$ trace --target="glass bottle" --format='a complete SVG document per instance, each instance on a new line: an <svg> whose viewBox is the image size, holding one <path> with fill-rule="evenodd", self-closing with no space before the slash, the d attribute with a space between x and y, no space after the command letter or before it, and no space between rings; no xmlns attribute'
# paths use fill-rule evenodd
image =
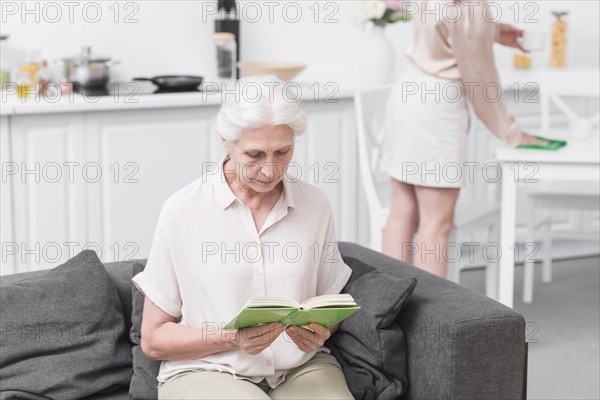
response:
<svg viewBox="0 0 600 400"><path fill-rule="evenodd" d="M234 34L236 43L236 60L240 62L240 22L238 8L236 4L236 0L218 0L217 7L218 10L216 18L214 22L214 32L228 32ZM236 79L240 78L239 68L236 68Z"/></svg>
<svg viewBox="0 0 600 400"><path fill-rule="evenodd" d="M236 43L234 34L227 32L220 32L213 34L212 38L215 44L215 53L216 55L215 70L216 83L220 86L224 84L229 87L233 83L236 81L236 69L237 65L236 54Z"/></svg>

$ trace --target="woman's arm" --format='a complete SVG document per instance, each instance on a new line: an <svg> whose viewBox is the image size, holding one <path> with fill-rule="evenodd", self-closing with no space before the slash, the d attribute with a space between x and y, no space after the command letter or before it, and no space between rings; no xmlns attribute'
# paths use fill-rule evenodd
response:
<svg viewBox="0 0 600 400"><path fill-rule="evenodd" d="M493 47L496 37L496 25L488 19L484 18L484 2L477 2L471 11L465 8L461 19L455 23L448 24L449 28L449 38L465 88L477 116L493 134L512 146L517 146L521 142L522 131L515 121L507 112L500 83L500 79L495 64Z"/></svg>
<svg viewBox="0 0 600 400"><path fill-rule="evenodd" d="M200 358L212 354L237 348L234 332L219 330L216 324L207 324L207 329L189 327L177 323L177 319L162 310L146 297L144 303L144 307L141 331L141 348L148 358L155 360L187 360Z"/></svg>
<svg viewBox="0 0 600 400"><path fill-rule="evenodd" d="M186 326L176 323L177 319L162 310L146 297L144 305L144 310L141 331L141 343L142 351L150 358L156 360L186 360L197 359L212 354L240 348L248 354L255 355L261 352L272 344L285 328L280 322L234 330L224 330L219 328L217 324L207 323L205 329Z"/></svg>

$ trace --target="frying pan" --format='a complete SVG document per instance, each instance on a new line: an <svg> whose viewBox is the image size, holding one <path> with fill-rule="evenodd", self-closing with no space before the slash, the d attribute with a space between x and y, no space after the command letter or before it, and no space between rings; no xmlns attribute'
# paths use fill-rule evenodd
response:
<svg viewBox="0 0 600 400"><path fill-rule="evenodd" d="M133 78L134 81L150 81L158 87L162 91L184 91L197 90L199 85L201 85L203 81L203 77L199 76L168 75L158 76L150 78L143 78L141 77Z"/></svg>

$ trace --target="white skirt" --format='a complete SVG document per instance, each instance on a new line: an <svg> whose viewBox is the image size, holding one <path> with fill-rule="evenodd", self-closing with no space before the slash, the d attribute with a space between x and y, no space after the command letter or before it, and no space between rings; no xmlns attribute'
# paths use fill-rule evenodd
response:
<svg viewBox="0 0 600 400"><path fill-rule="evenodd" d="M468 146L468 135L470 123L465 89L462 82L437 78L422 71L409 60L407 67L393 87L386 106L381 164L384 171L397 180L421 186L455 188L463 186L467 170L465 165Z"/></svg>

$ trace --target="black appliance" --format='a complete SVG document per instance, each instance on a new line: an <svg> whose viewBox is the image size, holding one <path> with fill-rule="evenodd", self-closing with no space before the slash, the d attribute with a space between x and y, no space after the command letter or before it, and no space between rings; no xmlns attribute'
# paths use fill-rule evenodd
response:
<svg viewBox="0 0 600 400"><path fill-rule="evenodd" d="M215 32L226 32L234 34L236 42L236 59L239 63L240 59L240 24L238 12L235 0L218 0L217 13L217 17L215 20ZM239 68L236 67L236 79L240 79L240 73Z"/></svg>

